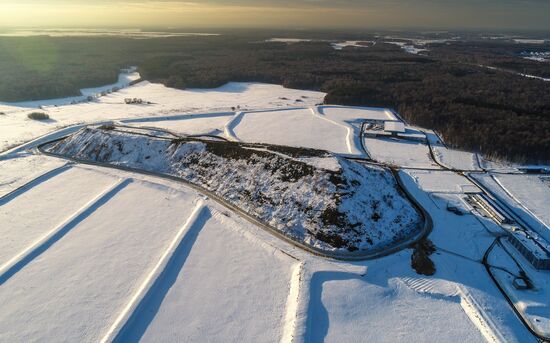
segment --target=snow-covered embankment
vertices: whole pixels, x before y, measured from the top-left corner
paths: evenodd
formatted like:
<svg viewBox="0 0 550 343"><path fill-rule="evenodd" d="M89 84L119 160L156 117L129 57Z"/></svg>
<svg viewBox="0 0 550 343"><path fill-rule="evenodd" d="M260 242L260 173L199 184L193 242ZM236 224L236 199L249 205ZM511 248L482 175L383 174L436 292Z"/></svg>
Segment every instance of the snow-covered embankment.
<svg viewBox="0 0 550 343"><path fill-rule="evenodd" d="M294 240L325 251L332 251L364 253L394 247L419 234L422 226L422 217L410 202L398 190L396 182L388 169L352 162L324 151L268 145L250 144L186 138L180 139L157 138L114 127L87 127L60 141L46 146L46 150L53 153L82 160L112 164L176 176L211 192L233 205L254 216Z"/></svg>

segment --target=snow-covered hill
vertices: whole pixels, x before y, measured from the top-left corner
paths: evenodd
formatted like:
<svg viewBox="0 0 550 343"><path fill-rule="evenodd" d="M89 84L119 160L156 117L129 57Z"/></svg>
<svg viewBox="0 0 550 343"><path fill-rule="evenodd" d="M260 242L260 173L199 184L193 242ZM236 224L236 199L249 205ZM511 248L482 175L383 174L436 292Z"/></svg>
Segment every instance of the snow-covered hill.
<svg viewBox="0 0 550 343"><path fill-rule="evenodd" d="M47 151L76 159L120 165L137 169L177 176L214 193L233 205L253 215L293 239L324 250L371 251L391 247L417 235L422 229L422 216L398 189L395 179L388 169L347 160L324 151L268 145L252 144L190 138L175 139L164 136L152 137L154 132L109 126L105 127L87 127L64 139L46 147Z"/></svg>

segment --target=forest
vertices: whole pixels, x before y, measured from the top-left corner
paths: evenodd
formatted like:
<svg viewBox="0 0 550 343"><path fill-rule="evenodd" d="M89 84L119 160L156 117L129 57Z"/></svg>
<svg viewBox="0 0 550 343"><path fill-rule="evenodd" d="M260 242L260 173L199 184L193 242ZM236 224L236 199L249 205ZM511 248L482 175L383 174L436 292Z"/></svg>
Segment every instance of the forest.
<svg viewBox="0 0 550 343"><path fill-rule="evenodd" d="M513 73L518 72L548 77L550 73L550 62L528 61L517 56L531 47L513 43L476 41L428 44L429 51L421 55L408 54L397 46L380 41L372 47L335 50L325 40L291 44L268 42L260 35L242 35L232 34L212 37L184 37L142 40L111 38L0 38L0 71L3 76L0 85L0 101L18 101L76 95L80 88L97 86L115 82L119 68L137 64L144 79L178 88L220 86L230 81L250 81L276 83L292 88L319 90L326 92L325 102L335 104L390 107L396 109L408 122L436 130L443 136L447 144L465 150L480 152L492 158L520 162L550 162L550 82L527 78ZM503 70L489 69L483 66L497 67Z"/></svg>

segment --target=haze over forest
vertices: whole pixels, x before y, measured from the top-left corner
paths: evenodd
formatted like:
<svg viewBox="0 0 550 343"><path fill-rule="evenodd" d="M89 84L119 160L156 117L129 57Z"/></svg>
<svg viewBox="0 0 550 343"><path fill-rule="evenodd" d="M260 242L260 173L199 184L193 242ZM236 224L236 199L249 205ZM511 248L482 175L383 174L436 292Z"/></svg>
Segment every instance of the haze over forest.
<svg viewBox="0 0 550 343"><path fill-rule="evenodd" d="M550 30L550 2L545 0L487 0L483 1L469 0L460 1L444 0L418 0L414 1L398 0L299 0L295 1L283 0L209 0L203 1L157 0L45 0L23 0L19 1L0 1L0 27L97 27L101 26L136 27L146 27L159 26L207 28L255 27L262 28L384 28L499 29Z"/></svg>

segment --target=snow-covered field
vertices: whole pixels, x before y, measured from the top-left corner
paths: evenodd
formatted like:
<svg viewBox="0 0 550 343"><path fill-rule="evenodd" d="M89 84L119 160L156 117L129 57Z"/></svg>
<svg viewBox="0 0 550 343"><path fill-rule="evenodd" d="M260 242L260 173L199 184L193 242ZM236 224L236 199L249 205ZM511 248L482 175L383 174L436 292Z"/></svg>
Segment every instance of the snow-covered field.
<svg viewBox="0 0 550 343"><path fill-rule="evenodd" d="M438 165L431 159L428 145L420 142L389 138L374 138L364 137L364 144L370 156L376 161L404 167L433 168L438 168Z"/></svg>
<svg viewBox="0 0 550 343"><path fill-rule="evenodd" d="M489 167L479 156L448 149L426 130L436 161L432 160L428 144L400 139L366 138L361 142L363 120L401 121L400 117L390 110L333 106L315 106L323 101L324 93L286 89L277 85L233 83L214 90L177 90L144 81L91 102L44 108L53 120L42 122L28 120L26 114L36 109L0 105L0 151L45 136L0 157L0 293L0 342L74 341L277 342L446 342L536 342L524 321L532 324L539 334L548 334L548 271L536 271L513 247L496 245L488 256L490 271L522 316L516 314L483 265L483 257L504 230L491 219L483 217L465 201L467 194L484 192L467 178L472 176L532 223L545 221L549 203L548 183L536 175L525 175L512 168L500 168L494 179L479 166ZM180 182L99 166L91 166L42 155L35 149L37 145L79 131L80 126L53 133L62 126L110 121L137 128L122 128L122 135L154 133L145 127L157 127L181 135L209 135L250 143L262 142L328 150L332 156L288 156L288 149L269 152L278 159L309 166L324 176L343 168L359 179L357 167L344 157L369 158L394 165L400 184L429 216L432 226L427 239L387 256L366 261L345 262L319 257L270 232L247 216ZM212 165L209 186L227 187L234 178L257 180L264 174L252 161ZM152 145L145 149L101 149L113 151L121 164L139 161L141 169L170 167L152 148L163 144L141 136ZM391 188L380 176L356 186L356 194L381 196ZM311 189L302 196L319 205L315 195L328 191L309 179L291 191ZM535 286L532 290L515 290L512 276L524 271ZM130 97L152 102L146 105L126 105L123 100ZM250 153L264 156L269 148L247 145ZM281 213L281 217L292 223L297 213ZM358 216L364 208L348 209L350 214ZM445 168L474 171L465 175ZM252 182L248 190L265 191ZM373 217L358 220L367 224ZM392 212L385 207L383 217Z"/></svg>
<svg viewBox="0 0 550 343"><path fill-rule="evenodd" d="M412 340L440 342L458 334L463 342L478 342L494 333L486 328L479 329L482 310L473 306L472 295L456 287L464 280L442 264L466 266L464 262L449 255L444 263L436 261L438 272L435 277L418 276L410 267L410 250L378 260L358 263L332 262L309 254L291 246L189 189L176 183L98 167L75 166L35 186L0 207L2 213L10 214L16 209L5 206L19 206L21 211L32 202L34 215L24 215L21 226L45 217L41 211L46 211L51 224L41 226L43 230L54 229L62 233L44 238L14 264L10 272L0 274L0 300L3 310L0 315L1 338L10 341L48 341L60 338L84 342L116 339L120 341L246 341L250 342L301 341L381 341L408 342ZM509 341L525 341L526 334L509 309L499 314L497 324L512 326L502 330ZM476 301L483 300L483 307L495 308L495 295L482 290L489 285L478 281L470 287L479 288ZM54 206L55 199L43 200L44 194L68 199L70 208ZM68 185L65 192L58 193L56 183ZM484 277L479 268L469 281ZM502 304L497 302L496 310L503 311ZM78 202L88 202L82 207Z"/></svg>
<svg viewBox="0 0 550 343"><path fill-rule="evenodd" d="M478 171L482 170L480 163L481 158L477 154L469 152L456 150L448 148L442 143L440 137L434 133L429 131L425 131L428 140L431 146L434 156L438 163L448 168L452 169L470 171Z"/></svg>
<svg viewBox="0 0 550 343"><path fill-rule="evenodd" d="M320 92L293 90L276 85L253 83L231 83L216 89L196 89L180 90L169 88L159 84L153 84L145 81L136 85L99 98L97 101L57 107L47 107L42 111L50 116L50 120L44 121L35 121L27 118L27 114L37 110L17 106L0 104L0 111L6 114L0 116L0 152L4 150L65 126L83 123L129 118L162 117L190 113L226 112L238 106L242 109L259 109L296 106L311 106L323 101L325 94ZM124 98L140 98L153 104L133 105L128 105L124 103Z"/></svg>
<svg viewBox="0 0 550 343"><path fill-rule="evenodd" d="M66 162L59 160L54 160L46 158L42 156L34 155L30 155L28 156L5 159L0 158L0 198L42 175L65 165Z"/></svg>
<svg viewBox="0 0 550 343"><path fill-rule="evenodd" d="M513 41L519 44L543 44L547 41L543 39L513 39Z"/></svg>
<svg viewBox="0 0 550 343"><path fill-rule="evenodd" d="M207 341L224 342L236 342L244 339L254 342L280 341L283 337L286 323L285 312L295 299L289 299L290 286L294 269L299 265L298 261L271 246L258 244L258 239L242 232L238 222L226 217L220 212L214 209L204 209L186 235L178 258L174 259L171 267L152 289L149 297L135 314L135 321L124 329L119 337L119 341L166 342L183 340L193 342Z"/></svg>
<svg viewBox="0 0 550 343"><path fill-rule="evenodd" d="M291 44L294 43L306 42L310 42L315 41L311 39L295 38L269 38L271 39L267 39L266 42L274 42Z"/></svg>
<svg viewBox="0 0 550 343"><path fill-rule="evenodd" d="M312 114L308 108L301 109L287 109L278 111L256 112L245 112L241 113L228 124L228 129L234 132L236 139L247 142L278 144L282 146L283 142L287 145L328 150L338 153L350 153L344 138L348 135L346 128L325 120L322 120Z"/></svg>

